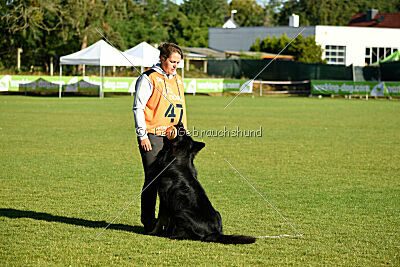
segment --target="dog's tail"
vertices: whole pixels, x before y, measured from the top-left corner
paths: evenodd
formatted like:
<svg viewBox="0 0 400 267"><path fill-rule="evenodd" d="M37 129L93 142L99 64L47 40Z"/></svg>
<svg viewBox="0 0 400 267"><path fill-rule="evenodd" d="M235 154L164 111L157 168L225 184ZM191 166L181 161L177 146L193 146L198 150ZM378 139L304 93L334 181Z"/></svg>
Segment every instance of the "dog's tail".
<svg viewBox="0 0 400 267"><path fill-rule="evenodd" d="M250 244L255 242L256 240L256 238L254 237L242 235L229 235L213 234L215 235L210 235L205 238L204 241L209 242L213 242L225 244Z"/></svg>

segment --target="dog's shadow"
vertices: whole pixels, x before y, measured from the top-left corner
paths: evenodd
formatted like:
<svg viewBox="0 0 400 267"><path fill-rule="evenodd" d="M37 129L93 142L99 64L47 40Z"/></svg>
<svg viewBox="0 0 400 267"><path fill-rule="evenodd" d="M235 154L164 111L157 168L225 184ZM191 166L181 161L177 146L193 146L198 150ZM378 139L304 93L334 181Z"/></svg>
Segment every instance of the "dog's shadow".
<svg viewBox="0 0 400 267"><path fill-rule="evenodd" d="M13 219L24 218L28 218L32 219L45 221L50 222L56 222L92 228L104 228L109 224L105 221L96 221L70 217L60 216L54 215L47 213L40 212L19 210L13 209L0 209L0 217L7 217ZM145 235L144 227L140 226L134 226L122 224L111 224L108 229L124 231Z"/></svg>

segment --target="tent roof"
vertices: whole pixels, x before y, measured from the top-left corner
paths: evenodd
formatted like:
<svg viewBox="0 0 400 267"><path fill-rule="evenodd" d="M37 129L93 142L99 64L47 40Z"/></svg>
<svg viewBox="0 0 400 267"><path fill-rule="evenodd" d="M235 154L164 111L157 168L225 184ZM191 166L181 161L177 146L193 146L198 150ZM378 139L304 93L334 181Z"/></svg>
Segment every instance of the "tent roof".
<svg viewBox="0 0 400 267"><path fill-rule="evenodd" d="M149 44L145 42L143 42L125 51L127 54L140 58L141 60L140 66L149 67L150 67L159 62L159 57L160 51Z"/></svg>
<svg viewBox="0 0 400 267"><path fill-rule="evenodd" d="M63 56L60 59L60 63L64 65L73 65L84 64L88 65L111 66L130 66L137 65L137 62L141 60L133 56L120 51L108 44L103 40L101 40L84 49L69 55Z"/></svg>
<svg viewBox="0 0 400 267"><path fill-rule="evenodd" d="M400 59L400 51L398 50L392 53L392 54L385 58L380 61L381 63L385 62L394 61L399 61Z"/></svg>
<svg viewBox="0 0 400 267"><path fill-rule="evenodd" d="M399 61L400 59L400 51L398 50L396 50L396 51L392 53L392 54L385 58L379 61L372 64L370 65L379 65L379 63L389 62L394 61Z"/></svg>
<svg viewBox="0 0 400 267"><path fill-rule="evenodd" d="M159 62L160 52L160 51L146 42L141 42L141 43L125 51L125 53L126 53L135 57L139 59L138 64L135 64L136 66L151 67L155 64ZM184 60L181 60L179 66L178 64L178 68L183 68L184 64Z"/></svg>

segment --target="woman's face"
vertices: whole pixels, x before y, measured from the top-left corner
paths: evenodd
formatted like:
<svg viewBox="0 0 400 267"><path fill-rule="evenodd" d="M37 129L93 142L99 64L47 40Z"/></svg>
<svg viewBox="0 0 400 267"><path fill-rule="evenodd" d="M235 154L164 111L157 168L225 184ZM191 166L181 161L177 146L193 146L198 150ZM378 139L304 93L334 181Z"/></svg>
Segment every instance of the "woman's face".
<svg viewBox="0 0 400 267"><path fill-rule="evenodd" d="M176 71L177 67L180 62L181 58L181 56L179 53L175 52L174 52L172 53L171 53L169 58L165 58L162 56L160 56L161 66L161 67L168 75L172 74Z"/></svg>

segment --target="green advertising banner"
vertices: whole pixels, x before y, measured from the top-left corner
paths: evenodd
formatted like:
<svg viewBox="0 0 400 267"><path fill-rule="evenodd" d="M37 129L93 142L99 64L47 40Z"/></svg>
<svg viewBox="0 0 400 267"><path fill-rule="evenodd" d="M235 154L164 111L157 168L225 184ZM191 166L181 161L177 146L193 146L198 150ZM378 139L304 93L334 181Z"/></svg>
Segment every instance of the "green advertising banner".
<svg viewBox="0 0 400 267"><path fill-rule="evenodd" d="M184 79L185 93L205 93L222 92L235 91L239 91L241 87L247 80L225 79L193 79L188 78ZM242 93L251 93L253 85L251 82L247 87L242 90Z"/></svg>
<svg viewBox="0 0 400 267"><path fill-rule="evenodd" d="M400 82L372 82L366 81L362 82L344 81L333 81L311 80L311 90L312 94L318 94L347 95L357 95L380 96L400 96Z"/></svg>
<svg viewBox="0 0 400 267"><path fill-rule="evenodd" d="M59 84L61 83L63 92L95 92L101 83L100 77L62 76L60 81L60 77L56 76L34 76L12 75L0 75L0 91L17 91L40 92L54 92L58 91ZM246 82L246 80L224 79L193 79L189 78L184 80L185 93L211 93L216 92L239 91L241 86ZM128 92L133 93L135 90L135 86L137 77L103 77L103 92ZM241 93L252 93L252 83L250 83Z"/></svg>
<svg viewBox="0 0 400 267"><path fill-rule="evenodd" d="M60 76L36 76L8 75L0 76L0 91L20 91L19 88L21 84L21 91L54 91L54 85L59 86L60 82ZM63 91L68 92L82 92L93 91L93 85L100 86L101 81L100 77L62 76L61 79L61 84L63 87ZM137 77L103 77L103 92L134 92ZM46 81L51 83L51 85L45 83ZM31 87L25 85L31 83Z"/></svg>
<svg viewBox="0 0 400 267"><path fill-rule="evenodd" d="M385 88L387 93L391 96L400 96L400 82L385 82Z"/></svg>
<svg viewBox="0 0 400 267"><path fill-rule="evenodd" d="M19 84L19 91L30 92L40 92L51 93L55 93L59 92L59 84L53 83L48 81L41 78L38 79L32 82L27 83Z"/></svg>
<svg viewBox="0 0 400 267"><path fill-rule="evenodd" d="M131 92L131 93L135 91L135 88L137 77L103 77L103 91L106 92ZM98 85L100 85L101 82L100 77L89 77L84 81Z"/></svg>

